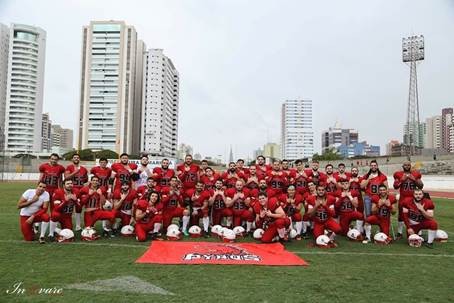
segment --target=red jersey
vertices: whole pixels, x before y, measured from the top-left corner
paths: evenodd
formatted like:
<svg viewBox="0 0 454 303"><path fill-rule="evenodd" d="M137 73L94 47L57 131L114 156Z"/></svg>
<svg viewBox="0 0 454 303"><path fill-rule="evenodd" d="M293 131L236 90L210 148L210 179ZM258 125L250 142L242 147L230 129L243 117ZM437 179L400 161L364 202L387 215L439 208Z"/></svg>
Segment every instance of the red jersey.
<svg viewBox="0 0 454 303"><path fill-rule="evenodd" d="M204 204L210 197L210 193L207 191L202 191L198 193L197 193L195 189L190 191L189 191L191 202L192 207L196 208L200 208L204 206Z"/></svg>
<svg viewBox="0 0 454 303"><path fill-rule="evenodd" d="M326 183L327 178L326 174L323 173L318 171L313 171L312 169L310 170L305 171L307 176L308 176L308 181L314 182L316 185L320 183Z"/></svg>
<svg viewBox="0 0 454 303"><path fill-rule="evenodd" d="M146 200L148 200L152 192L158 192L158 194L161 190L162 189L158 186L149 188L148 185L143 185L136 189L138 198L148 199Z"/></svg>
<svg viewBox="0 0 454 303"><path fill-rule="evenodd" d="M188 168L184 163L177 165L177 171L181 172L181 173L178 178L182 181L184 189L194 188L198 180L199 166L195 164L191 164ZM185 170L189 168L187 171Z"/></svg>
<svg viewBox="0 0 454 303"><path fill-rule="evenodd" d="M143 218L138 221L138 223L148 223L150 220L152 218L160 212L161 212L163 207L161 202L155 205L151 205L148 200L142 199L137 201L136 209L140 209L142 211L146 213ZM147 212L146 214L147 210L149 211L148 214Z"/></svg>
<svg viewBox="0 0 454 303"><path fill-rule="evenodd" d="M259 203L254 203L253 209L255 214L260 215L261 210L269 210L274 214L276 213L276 209L280 208L280 204L277 198L269 198L265 206L263 206ZM271 217L266 216L263 218L259 218L257 222L256 223L257 228L260 228L267 229L269 224L273 222L276 219Z"/></svg>
<svg viewBox="0 0 454 303"><path fill-rule="evenodd" d="M99 178L99 183L101 187L108 187L110 177L111 177L112 172L111 168L105 167L107 168L103 168L99 166L95 166L97 167L93 167L90 171L91 174Z"/></svg>
<svg viewBox="0 0 454 303"><path fill-rule="evenodd" d="M402 207L407 209L408 210L408 214L409 224L411 225L415 225L419 224L424 221L427 220L417 207L415 202L413 198L406 198L402 203ZM433 210L435 207L433 201L429 199L424 198L420 203L423 205L424 210Z"/></svg>
<svg viewBox="0 0 454 303"><path fill-rule="evenodd" d="M213 197L214 195L214 200L212 206L214 211L219 210L226 208L225 200L224 199L226 196L224 191L221 191L224 193L224 197L221 194L215 194L215 190L211 190L210 193L210 197Z"/></svg>
<svg viewBox="0 0 454 303"><path fill-rule="evenodd" d="M341 175L339 172L335 172L333 175L337 182L339 182L340 179L343 179L349 181L351 177L351 173L345 172L345 173Z"/></svg>
<svg viewBox="0 0 454 303"><path fill-rule="evenodd" d="M88 181L88 172L86 168L82 166L79 166L79 170L71 179L73 183L73 187L77 189L81 189ZM67 173L71 174L76 171L76 168L74 164L71 164L67 166L65 173Z"/></svg>
<svg viewBox="0 0 454 303"><path fill-rule="evenodd" d="M388 200L390 201L391 205L390 207L383 205L379 207L378 205L380 200L380 197L377 195L372 196L371 201L372 199L372 203L376 204L377 208L378 208L377 215L378 216L384 218L390 218L391 214L392 207L395 202L396 204L396 201L395 196L390 194L389 196L388 194Z"/></svg>
<svg viewBox="0 0 454 303"><path fill-rule="evenodd" d="M54 166L49 164L50 163L44 163L39 166L39 172L42 173L42 178L41 176L40 182L42 182L46 184L46 189L55 189L59 188L61 183L63 179L63 173L65 172L65 168L61 165L58 164Z"/></svg>
<svg viewBox="0 0 454 303"><path fill-rule="evenodd" d="M365 191L366 195L371 196L378 195L378 186L385 183L387 180L387 176L383 174L379 174L379 175L373 178L369 179L369 181L367 187L366 186ZM367 175L362 178L367 179Z"/></svg>
<svg viewBox="0 0 454 303"><path fill-rule="evenodd" d="M85 206L85 208L93 208L100 209L102 208L101 201L101 195L95 190L94 189L90 195L90 188L89 186L85 186L79 191L79 195L81 203L81 205ZM106 196L106 189L105 187L101 187L102 195Z"/></svg>
<svg viewBox="0 0 454 303"><path fill-rule="evenodd" d="M301 194L304 194L307 190L307 186L308 178L305 174L304 170L300 171L297 170L293 170L291 173L290 178L293 179L293 183L297 192Z"/></svg>
<svg viewBox="0 0 454 303"><path fill-rule="evenodd" d="M313 217L314 222L320 223L324 223L325 222L329 219L335 216L334 208L335 204L336 198L330 195L326 195L326 201L325 205L322 205L318 206ZM308 209L312 209L314 207L317 197L318 196L308 196L306 202L307 200L308 205Z"/></svg>
<svg viewBox="0 0 454 303"><path fill-rule="evenodd" d="M120 210L124 213L130 215L134 201L137 197L137 193L135 189L130 189L125 199L121 205L119 209ZM114 191L113 195L113 199L116 200L120 200L121 198L121 190L119 189Z"/></svg>
<svg viewBox="0 0 454 303"><path fill-rule="evenodd" d="M261 165L256 164L256 175L258 176L259 180L261 179L265 179L266 175L267 177L267 172L271 171L272 169L270 165L265 165L259 166Z"/></svg>
<svg viewBox="0 0 454 303"><path fill-rule="evenodd" d="M336 212L340 213L338 214L343 214L352 212L356 210L356 208L353 204L349 197L346 196L342 197L342 191L339 191L335 193L336 198L337 196L337 201L335 202L335 206ZM357 198L359 194L355 191L349 191L349 192L353 198Z"/></svg>
<svg viewBox="0 0 454 303"><path fill-rule="evenodd" d="M245 188L244 187L240 193L243 193L243 197L242 198L238 198L233 204L232 208L234 209L232 210L238 210L238 211L246 209L247 207L245 203L245 201L249 196L249 191ZM226 190L226 197L233 199L234 195L239 192L235 189L237 188L231 188Z"/></svg>
<svg viewBox="0 0 454 303"><path fill-rule="evenodd" d="M114 191L119 190L121 187L121 183L125 181L129 183L131 186L131 175L130 170L132 171L137 170L138 166L134 163L128 163L125 168L124 164L119 163L115 163L111 165L112 172L116 173L115 174L115 184Z"/></svg>
<svg viewBox="0 0 454 303"><path fill-rule="evenodd" d="M331 177L331 175L326 175L326 191L328 194L335 195L338 189L337 187L337 183L332 182L327 180ZM333 173L332 177L335 179L335 177Z"/></svg>
<svg viewBox="0 0 454 303"><path fill-rule="evenodd" d="M360 184L363 180L362 177L358 176L358 180L356 181L354 181L352 180L357 178L350 177L349 181L350 183L350 188L349 186L350 191L356 191L358 194L361 193L361 189ZM359 198L362 198L361 194L360 196L359 194Z"/></svg>
<svg viewBox="0 0 454 303"><path fill-rule="evenodd" d="M164 169L161 167L154 167L152 173L154 174L152 175L157 174L157 176L155 179L160 186L162 187L169 186L170 182L170 179L175 176L175 171L172 169Z"/></svg>
<svg viewBox="0 0 454 303"><path fill-rule="evenodd" d="M272 189L276 190L283 191L286 186L287 186L287 177L285 173L281 172L282 171L277 172L273 170L274 171L269 171L267 174L267 180L268 186Z"/></svg>
<svg viewBox="0 0 454 303"><path fill-rule="evenodd" d="M228 171L227 171L223 173L221 177L224 183L224 184L227 188L231 188L235 187L236 182L241 179L245 179L244 175L240 173L234 172L233 174Z"/></svg>
<svg viewBox="0 0 454 303"><path fill-rule="evenodd" d="M211 178L206 175L202 175L200 178L200 180L204 185L204 189L206 190L210 190L214 188L216 181L220 179L220 175L218 174L213 174L213 175Z"/></svg>
<svg viewBox="0 0 454 303"><path fill-rule="evenodd" d="M278 201L280 202L280 205L284 210L288 216L291 216L298 212L298 211L297 207L301 204L303 203L303 196L297 193L293 198L293 203L291 203L290 199L291 199L288 194L283 194L278 197Z"/></svg>
<svg viewBox="0 0 454 303"><path fill-rule="evenodd" d="M173 190L171 194L171 187L167 187L162 189L162 199L163 209L172 209L178 207L183 207L183 197L179 191L177 190Z"/></svg>
<svg viewBox="0 0 454 303"><path fill-rule="evenodd" d="M410 175L414 177L416 181L417 180L421 179L422 176L421 176L420 172L416 171L412 171L409 173L407 173L403 171L399 171L394 173L393 178L394 176L394 182L393 187L400 190L400 195L401 199L407 197L413 197L414 190L416 189L416 182L408 178L401 182L402 177L405 175Z"/></svg>
<svg viewBox="0 0 454 303"><path fill-rule="evenodd" d="M65 214L72 214L75 207L79 202L77 200L71 199L66 200L64 189L60 188L55 190L52 201L56 201L58 200L62 203L58 204L54 204L54 210L60 213ZM72 193L73 194L77 197L78 197L79 192L78 190L73 188Z"/></svg>

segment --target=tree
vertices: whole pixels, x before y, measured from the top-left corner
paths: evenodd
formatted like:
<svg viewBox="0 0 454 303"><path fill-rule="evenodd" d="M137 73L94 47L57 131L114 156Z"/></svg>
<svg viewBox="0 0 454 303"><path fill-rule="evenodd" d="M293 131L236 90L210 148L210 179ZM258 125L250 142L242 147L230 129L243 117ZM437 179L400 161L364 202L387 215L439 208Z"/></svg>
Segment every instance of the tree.
<svg viewBox="0 0 454 303"><path fill-rule="evenodd" d="M337 153L337 152L334 148L327 151L326 151L321 155L317 154L319 153L314 154L312 158L313 160L322 161L328 161L339 160L343 159L343 157Z"/></svg>
<svg viewBox="0 0 454 303"><path fill-rule="evenodd" d="M118 159L119 157L119 155L115 152L111 150L102 150L95 153L95 157L98 159L101 158L114 159Z"/></svg>

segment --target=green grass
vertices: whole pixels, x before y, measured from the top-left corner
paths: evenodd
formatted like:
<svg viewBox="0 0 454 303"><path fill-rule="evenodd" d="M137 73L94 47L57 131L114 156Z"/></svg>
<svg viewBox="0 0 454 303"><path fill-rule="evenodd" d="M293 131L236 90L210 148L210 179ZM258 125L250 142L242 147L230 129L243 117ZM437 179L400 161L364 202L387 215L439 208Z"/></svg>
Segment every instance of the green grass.
<svg viewBox="0 0 454 303"><path fill-rule="evenodd" d="M217 302L417 302L454 302L454 242L437 244L433 250L425 248L410 248L403 239L389 246L365 245L338 239L339 248L327 250L307 247L307 241L289 243L286 249L296 252L311 264L307 267L222 266L216 265L166 265L134 264L135 260L145 252L150 242L138 243L132 239L119 238L99 240L95 243L71 244L67 245L27 243L21 241L16 203L21 193L32 185L25 183L0 184L1 201L0 206L0 285L1 289L0 302ZM115 292L98 292L64 289L67 284L114 278L127 275L136 277L176 294L171 296ZM438 199L436 203L436 216L441 228L454 236L454 201ZM35 287L63 287L63 294L58 296L29 294L21 295L7 295L6 290L11 289L13 284L22 281L29 292ZM128 246L101 246L100 243L129 244Z"/></svg>

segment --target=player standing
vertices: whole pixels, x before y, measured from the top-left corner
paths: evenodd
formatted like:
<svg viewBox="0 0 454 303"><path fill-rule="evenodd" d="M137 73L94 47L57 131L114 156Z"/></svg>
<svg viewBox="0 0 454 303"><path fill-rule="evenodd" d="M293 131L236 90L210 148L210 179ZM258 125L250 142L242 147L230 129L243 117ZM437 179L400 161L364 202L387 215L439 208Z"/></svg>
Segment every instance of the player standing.
<svg viewBox="0 0 454 303"><path fill-rule="evenodd" d="M76 153L72 158L72 164L68 165L66 169L64 174L65 176L65 180L72 179L73 188L78 191L88 182L88 173L87 169L80 164L80 155ZM76 211L75 215L76 225L75 231L81 231L81 217L82 207L80 204L76 204Z"/></svg>
<svg viewBox="0 0 454 303"><path fill-rule="evenodd" d="M377 161L373 159L370 163L370 169L368 173L363 176L361 183L361 187L365 192L364 200L365 216L369 216L371 212L372 202L372 198L378 195L378 186L383 185L388 188L387 176L385 175L379 170Z"/></svg>

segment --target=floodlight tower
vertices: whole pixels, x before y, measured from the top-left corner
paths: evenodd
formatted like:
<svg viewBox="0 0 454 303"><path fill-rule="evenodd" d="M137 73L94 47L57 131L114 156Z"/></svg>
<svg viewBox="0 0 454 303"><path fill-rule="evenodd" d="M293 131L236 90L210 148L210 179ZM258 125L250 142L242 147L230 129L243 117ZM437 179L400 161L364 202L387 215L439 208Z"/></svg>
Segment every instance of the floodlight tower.
<svg viewBox="0 0 454 303"><path fill-rule="evenodd" d="M402 39L402 56L403 62L410 66L410 77L406 124L404 128L404 138L403 142L406 148L408 156L413 155L418 147L422 147L422 134L420 122L419 111L418 86L417 85L417 63L424 60L424 38L422 34L418 36L411 36Z"/></svg>

